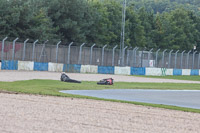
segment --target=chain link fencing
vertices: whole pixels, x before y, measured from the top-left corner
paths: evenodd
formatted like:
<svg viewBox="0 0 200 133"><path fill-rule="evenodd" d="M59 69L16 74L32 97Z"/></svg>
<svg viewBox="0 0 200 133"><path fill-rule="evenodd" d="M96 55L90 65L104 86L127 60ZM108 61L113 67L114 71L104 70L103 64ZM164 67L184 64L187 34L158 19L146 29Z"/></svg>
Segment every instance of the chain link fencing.
<svg viewBox="0 0 200 133"><path fill-rule="evenodd" d="M4 41L0 41L0 60L20 60L25 61L44 62L48 62L68 64L96 65L101 66L101 65L106 66L120 66L143 67L153 67L162 68L185 69L200 69L200 54L196 51L181 51L183 52L168 50L154 50L152 49L148 51L141 48L136 47L131 49L129 48L126 49L122 58L120 58L120 49L110 48L112 49L105 48L105 50L102 48L92 47L88 47L85 45L81 48L79 43L74 43L69 49L69 45L60 45L40 44L35 44L35 48L33 48L33 43L26 43L26 44L18 42L14 43L15 42ZM125 59L122 63L121 59Z"/></svg>

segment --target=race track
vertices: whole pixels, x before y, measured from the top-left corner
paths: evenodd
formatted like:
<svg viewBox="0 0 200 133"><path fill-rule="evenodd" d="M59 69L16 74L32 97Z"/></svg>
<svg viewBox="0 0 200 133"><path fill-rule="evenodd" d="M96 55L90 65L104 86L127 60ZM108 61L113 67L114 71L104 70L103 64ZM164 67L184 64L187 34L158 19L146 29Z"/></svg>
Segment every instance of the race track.
<svg viewBox="0 0 200 133"><path fill-rule="evenodd" d="M99 74L90 74L72 73L67 73L67 74L70 78L82 81L98 81L105 78L113 78L114 80L114 82L138 82L157 83L200 83L200 81L192 81L180 80L166 79L148 78L132 76L117 75ZM0 71L0 81L18 81L22 80L39 79L47 79L56 80L60 80L61 73L57 72L46 72L40 71L42 72L36 71Z"/></svg>
<svg viewBox="0 0 200 133"><path fill-rule="evenodd" d="M156 108L150 107L138 106L131 104L109 102L84 99L65 98L48 96L27 95L21 94L14 94L0 93L0 133L25 133L29 132L38 133L53 132L66 133L70 132L93 133L161 133L200 133L200 114L196 113L191 113L179 111ZM0 81L14 81L18 80L41 79L48 79L59 80L60 76L60 73L46 72L3 71L2 71L0 71ZM97 81L103 78L113 77L115 81L142 82L175 82L190 83L187 81L147 79L130 76L84 74L67 74L72 78L85 81L89 80L93 81Z"/></svg>

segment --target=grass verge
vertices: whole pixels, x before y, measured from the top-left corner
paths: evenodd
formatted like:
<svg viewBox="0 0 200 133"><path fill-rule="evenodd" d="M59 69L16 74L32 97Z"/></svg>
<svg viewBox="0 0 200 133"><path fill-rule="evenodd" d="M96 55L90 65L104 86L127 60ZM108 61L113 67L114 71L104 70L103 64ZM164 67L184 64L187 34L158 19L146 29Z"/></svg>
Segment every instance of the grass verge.
<svg viewBox="0 0 200 133"><path fill-rule="evenodd" d="M1 91L5 91L21 93L30 94L56 96L66 97L79 98L91 99L109 101L125 103L129 103L137 105L141 105L155 107L169 109L185 111L190 112L200 113L200 110L198 109L185 108L173 106L164 105L135 102L131 102L119 100L111 100L99 98L84 96L68 94L61 93L58 91L63 90L86 90L91 89L89 90L108 89L157 89L184 90L200 90L200 84L186 84L180 83L182 84L174 83L133 83L117 82L113 84L115 85L109 86L101 85L97 85L96 82L83 82L80 84L62 82L54 80L29 80L27 81L4 82L0 82L0 89Z"/></svg>

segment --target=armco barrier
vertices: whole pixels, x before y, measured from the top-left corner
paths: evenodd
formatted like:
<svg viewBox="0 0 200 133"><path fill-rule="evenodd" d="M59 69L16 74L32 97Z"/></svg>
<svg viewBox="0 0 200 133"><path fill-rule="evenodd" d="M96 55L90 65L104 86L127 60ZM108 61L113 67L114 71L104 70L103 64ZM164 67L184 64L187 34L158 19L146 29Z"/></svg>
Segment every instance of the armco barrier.
<svg viewBox="0 0 200 133"><path fill-rule="evenodd" d="M33 71L34 66L34 62L28 61L18 61L18 70L22 70Z"/></svg>
<svg viewBox="0 0 200 133"><path fill-rule="evenodd" d="M146 75L159 76L163 75L162 74L161 68L146 68Z"/></svg>
<svg viewBox="0 0 200 133"><path fill-rule="evenodd" d="M178 76L182 75L182 69L173 69L173 74L174 76Z"/></svg>
<svg viewBox="0 0 200 133"><path fill-rule="evenodd" d="M98 66L98 73L101 74L114 74L114 70L115 70L114 66Z"/></svg>
<svg viewBox="0 0 200 133"><path fill-rule="evenodd" d="M63 70L63 66L65 65L57 63L53 63L49 62L48 67L48 71L55 72L62 72Z"/></svg>
<svg viewBox="0 0 200 133"><path fill-rule="evenodd" d="M191 75L191 70L189 69L182 69L182 75Z"/></svg>
<svg viewBox="0 0 200 133"><path fill-rule="evenodd" d="M1 69L2 70L18 70L18 61L6 60L2 60Z"/></svg>
<svg viewBox="0 0 200 133"><path fill-rule="evenodd" d="M81 65L77 64L64 64L63 71L66 72L76 73L80 73Z"/></svg>
<svg viewBox="0 0 200 133"><path fill-rule="evenodd" d="M115 67L115 69L114 74L123 75L130 75L130 69L132 68L128 67Z"/></svg>
<svg viewBox="0 0 200 133"><path fill-rule="evenodd" d="M48 71L48 63L34 62L34 71Z"/></svg>
<svg viewBox="0 0 200 133"><path fill-rule="evenodd" d="M199 70L195 69L191 69L191 74L189 75L195 76L199 75Z"/></svg>
<svg viewBox="0 0 200 133"><path fill-rule="evenodd" d="M143 67L139 68L135 67L131 67L131 75L145 75L146 71L145 73L145 68Z"/></svg>
<svg viewBox="0 0 200 133"><path fill-rule="evenodd" d="M83 73L98 73L98 66L90 65L81 65L81 69L80 72Z"/></svg>

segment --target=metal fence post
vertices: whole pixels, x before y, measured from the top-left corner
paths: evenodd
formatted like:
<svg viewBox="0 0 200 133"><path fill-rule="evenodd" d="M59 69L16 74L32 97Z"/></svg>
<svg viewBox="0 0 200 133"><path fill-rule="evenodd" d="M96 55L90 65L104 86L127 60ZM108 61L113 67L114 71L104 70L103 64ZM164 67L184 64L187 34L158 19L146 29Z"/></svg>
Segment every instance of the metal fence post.
<svg viewBox="0 0 200 133"><path fill-rule="evenodd" d="M82 52L82 48L85 44L84 42L80 47L79 55L78 64L81 64Z"/></svg>
<svg viewBox="0 0 200 133"><path fill-rule="evenodd" d="M184 67L182 66L183 64L183 55L185 51L186 50L182 51L181 56L181 69Z"/></svg>
<svg viewBox="0 0 200 133"><path fill-rule="evenodd" d="M126 65L128 66L128 63L129 59L128 61L129 57L129 53L130 51L129 50L133 47L129 47L131 48L128 48L127 53Z"/></svg>
<svg viewBox="0 0 200 133"><path fill-rule="evenodd" d="M62 42L60 41L59 41L56 46L56 63L58 63L58 52L59 44Z"/></svg>
<svg viewBox="0 0 200 133"><path fill-rule="evenodd" d="M67 59L67 64L70 64L70 58L71 46L73 43L74 42L71 42L68 47L68 59L67 57L68 61Z"/></svg>
<svg viewBox="0 0 200 133"><path fill-rule="evenodd" d="M132 51L132 67L134 65L134 61L135 51L137 47L135 47Z"/></svg>
<svg viewBox="0 0 200 133"><path fill-rule="evenodd" d="M143 67L143 53L145 49L146 51L146 48L144 48L143 50L142 48L141 59L141 67Z"/></svg>
<svg viewBox="0 0 200 133"><path fill-rule="evenodd" d="M152 52L153 48L149 50L151 51L148 52L148 65L150 68L150 63L149 65L150 59L150 53Z"/></svg>
<svg viewBox="0 0 200 133"><path fill-rule="evenodd" d="M43 44L43 45L39 59L39 63L41 61L41 57L44 56L43 53L45 49L46 44L48 41L47 39Z"/></svg>
<svg viewBox="0 0 200 133"><path fill-rule="evenodd" d="M178 49L175 54L175 67L176 69L177 61L177 54L179 51Z"/></svg>
<svg viewBox="0 0 200 133"><path fill-rule="evenodd" d="M162 61L162 66L164 69L164 59L165 53L167 50L166 48L163 52Z"/></svg>
<svg viewBox="0 0 200 133"><path fill-rule="evenodd" d="M123 50L123 55L122 62L122 66L124 66L125 54L125 50L126 50L128 46L126 46Z"/></svg>
<svg viewBox="0 0 200 133"><path fill-rule="evenodd" d="M193 54L192 67L193 70L194 68L195 55L197 52L196 50Z"/></svg>
<svg viewBox="0 0 200 133"><path fill-rule="evenodd" d="M114 66L114 62L115 50L118 46L117 44L113 49L112 52L112 66Z"/></svg>
<svg viewBox="0 0 200 133"><path fill-rule="evenodd" d="M15 54L15 45L16 41L20 38L16 38L13 42L13 47L12 56L12 60L14 60Z"/></svg>
<svg viewBox="0 0 200 133"><path fill-rule="evenodd" d="M103 66L104 64L104 50L106 46L107 48L107 45L104 45L103 49L102 47L102 61L101 65Z"/></svg>
<svg viewBox="0 0 200 133"><path fill-rule="evenodd" d="M186 61L187 65L187 68L189 68L189 54L191 53L191 49L187 54L187 63Z"/></svg>
<svg viewBox="0 0 200 133"><path fill-rule="evenodd" d="M158 67L158 53L160 50L159 48L156 52L156 63L155 61L156 65L154 66Z"/></svg>
<svg viewBox="0 0 200 133"><path fill-rule="evenodd" d="M4 53L4 46L5 40L9 37L5 37L2 42L2 48L1 57L1 61L3 61L4 57L3 59Z"/></svg>
<svg viewBox="0 0 200 133"><path fill-rule="evenodd" d="M26 42L27 43L29 39L26 39L24 42L23 52L23 56L22 60L24 61L25 57L26 46Z"/></svg>
<svg viewBox="0 0 200 133"><path fill-rule="evenodd" d="M32 55L32 61L34 61L34 58L35 46L38 41L37 39L33 44L33 48Z"/></svg>
<svg viewBox="0 0 200 133"><path fill-rule="evenodd" d="M90 65L92 65L92 59L93 55L92 57L93 53L93 47L97 44L93 44L91 47L90 54Z"/></svg>
<svg viewBox="0 0 200 133"><path fill-rule="evenodd" d="M200 54L199 52L198 63L198 68L197 66L198 70L200 68L199 64L200 66Z"/></svg>
<svg viewBox="0 0 200 133"><path fill-rule="evenodd" d="M134 57L134 63L137 64L136 59L137 50L139 49L138 46L135 50Z"/></svg>
<svg viewBox="0 0 200 133"><path fill-rule="evenodd" d="M171 54L173 51L172 49L169 53L168 66L169 69L171 66Z"/></svg>

